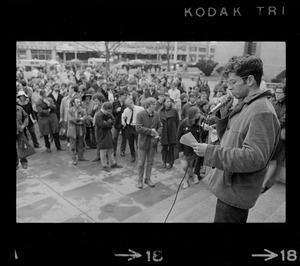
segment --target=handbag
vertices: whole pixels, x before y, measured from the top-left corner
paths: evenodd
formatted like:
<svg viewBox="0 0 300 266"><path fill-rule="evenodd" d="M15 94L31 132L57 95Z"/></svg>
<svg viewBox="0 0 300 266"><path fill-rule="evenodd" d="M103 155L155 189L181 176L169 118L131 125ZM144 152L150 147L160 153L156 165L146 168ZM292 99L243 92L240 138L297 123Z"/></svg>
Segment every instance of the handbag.
<svg viewBox="0 0 300 266"><path fill-rule="evenodd" d="M25 158L32 155L36 153L33 147L29 142L26 137L22 134L18 139L18 153L20 158Z"/></svg>

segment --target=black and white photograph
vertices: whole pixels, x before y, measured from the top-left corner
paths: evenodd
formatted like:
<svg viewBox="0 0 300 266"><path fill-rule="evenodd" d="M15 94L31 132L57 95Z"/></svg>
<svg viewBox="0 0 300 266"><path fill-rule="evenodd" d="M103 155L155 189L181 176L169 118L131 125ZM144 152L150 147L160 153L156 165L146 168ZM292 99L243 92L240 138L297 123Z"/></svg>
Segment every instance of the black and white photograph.
<svg viewBox="0 0 300 266"><path fill-rule="evenodd" d="M113 1L55 2L42 4L35 1L11 1L8 8L12 16L8 23L10 72L16 71L16 84L8 84L9 88L16 86L16 96L11 88L7 106L16 99L16 172L10 174L11 202L13 237L9 257L17 265L39 265L49 262L58 264L95 263L104 265L153 264L248 265L262 264L277 265L299 262L299 236L297 212L297 145L296 138L298 96L297 83L299 55L299 28L297 24L299 5L292 1L256 1L245 3L238 1ZM286 97L286 83L290 91ZM288 67L288 82L285 76Z"/></svg>
<svg viewBox="0 0 300 266"><path fill-rule="evenodd" d="M16 98L17 114L17 222L30 223L174 222L285 222L285 133L286 47L285 42L108 42L17 42ZM182 144L182 137L189 133L195 138L189 142ZM167 215L176 197L176 202L167 220Z"/></svg>

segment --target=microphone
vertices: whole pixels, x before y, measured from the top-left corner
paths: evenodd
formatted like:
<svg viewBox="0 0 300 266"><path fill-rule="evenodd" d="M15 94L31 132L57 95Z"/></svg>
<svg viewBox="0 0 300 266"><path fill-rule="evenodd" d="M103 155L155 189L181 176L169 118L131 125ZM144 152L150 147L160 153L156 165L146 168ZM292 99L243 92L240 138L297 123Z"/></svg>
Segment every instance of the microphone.
<svg viewBox="0 0 300 266"><path fill-rule="evenodd" d="M222 100L226 98L226 100L224 102L222 101L219 103L213 108L208 112L209 115L216 112L224 106L230 102L233 97L230 93L229 95L226 95L222 97Z"/></svg>

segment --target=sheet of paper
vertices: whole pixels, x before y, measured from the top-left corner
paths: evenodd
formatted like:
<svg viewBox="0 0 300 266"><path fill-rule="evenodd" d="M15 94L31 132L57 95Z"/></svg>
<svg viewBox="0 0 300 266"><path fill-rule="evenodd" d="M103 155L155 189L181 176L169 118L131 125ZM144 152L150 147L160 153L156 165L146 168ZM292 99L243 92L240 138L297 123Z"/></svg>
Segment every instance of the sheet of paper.
<svg viewBox="0 0 300 266"><path fill-rule="evenodd" d="M188 133L183 135L180 139L180 143L188 146L193 147L192 143L193 144L194 143L198 143L198 142L192 134L193 133L189 132Z"/></svg>
<svg viewBox="0 0 300 266"><path fill-rule="evenodd" d="M211 142L216 142L214 141L218 140L218 136L216 131L214 130L210 130L209 133L210 138Z"/></svg>

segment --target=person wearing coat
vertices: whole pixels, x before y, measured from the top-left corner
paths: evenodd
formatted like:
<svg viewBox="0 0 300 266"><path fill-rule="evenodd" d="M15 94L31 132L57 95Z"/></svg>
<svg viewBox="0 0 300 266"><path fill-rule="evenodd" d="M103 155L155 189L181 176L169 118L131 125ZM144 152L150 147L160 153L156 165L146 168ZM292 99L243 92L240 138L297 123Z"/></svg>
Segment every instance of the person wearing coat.
<svg viewBox="0 0 300 266"><path fill-rule="evenodd" d="M83 157L84 151L84 137L86 133L86 128L85 124L87 119L87 114L85 108L83 108L81 102L81 98L78 96L73 98L69 103L73 106L69 108L68 113L68 128L67 135L70 139L70 149L71 149L73 153L73 158L72 156L73 162L71 162L75 165L76 165L78 161L89 161Z"/></svg>
<svg viewBox="0 0 300 266"><path fill-rule="evenodd" d="M35 115L32 106L32 105L28 97L24 91L20 90L17 95L17 105L21 106L27 114L29 119L28 118L28 123L27 127L32 139L34 148L41 148L41 147L37 139L35 132L35 122L36 124ZM28 132L24 131L26 138L28 138L27 133Z"/></svg>
<svg viewBox="0 0 300 266"><path fill-rule="evenodd" d="M199 175L197 175L198 172L196 168L196 164L198 163L200 169L200 162L198 162L198 159L194 152L192 147L179 143L182 136L190 132L194 137L198 141L200 141L203 130L201 126L201 113L200 109L196 106L191 106L187 111L187 117L180 122L177 133L178 149L182 166L185 172L186 170L186 176L183 183L183 187L184 189L190 186L190 179L192 179L195 184L199 183Z"/></svg>
<svg viewBox="0 0 300 266"><path fill-rule="evenodd" d="M146 99L144 104L145 110L141 111L137 113L136 122L136 131L138 134L138 176L137 187L141 189L143 186L143 182L145 166L146 160L147 160L144 182L150 187L154 187L155 185L151 180L151 175L154 159L154 157L158 142L161 131L161 124L159 114L155 111L156 107L156 98L150 97Z"/></svg>
<svg viewBox="0 0 300 266"><path fill-rule="evenodd" d="M113 155L114 147L113 139L112 134L112 128L115 122L115 120L112 114L112 103L108 102L104 102L101 107L101 111L96 114L95 123L97 140L100 151L101 162L104 170L108 172L110 171L110 168L122 168L116 162Z"/></svg>
<svg viewBox="0 0 300 266"><path fill-rule="evenodd" d="M177 138L176 133L178 128L179 122L179 116L178 111L174 108L172 106L172 101L170 97L165 97L163 101L163 104L161 109L159 112L160 120L162 124L162 132L161 139L162 151L161 149L162 155L163 167L169 169L173 168L174 160L174 150L175 146L177 143Z"/></svg>
<svg viewBox="0 0 300 266"><path fill-rule="evenodd" d="M27 127L29 119L27 114L21 106L17 105L16 106L16 139L17 141L24 136L24 129ZM16 170L18 170L19 160L23 168L26 169L28 166L28 161L26 157L22 158L19 158L17 149L16 152Z"/></svg>
<svg viewBox="0 0 300 266"><path fill-rule="evenodd" d="M57 116L58 121L60 121L60 108L63 97L63 96L60 92L60 84L57 83L53 84L53 88L52 92L47 96L52 99L56 107L55 111Z"/></svg>
<svg viewBox="0 0 300 266"><path fill-rule="evenodd" d="M65 128L65 132L67 132L68 127L67 129L68 123L67 124L68 115L68 110L70 106L70 102L73 97L78 96L79 96L79 90L77 85L72 83L71 83L68 88L68 94L64 97L63 98L60 105L60 118L59 122L61 125L61 127ZM67 138L67 147L71 146L70 145L70 141L68 137Z"/></svg>
<svg viewBox="0 0 300 266"><path fill-rule="evenodd" d="M55 145L58 151L62 151L66 150L62 148L60 143L59 136L59 125L57 117L55 110L56 110L56 107L52 99L46 96L46 92L43 88L40 92L41 100L40 98L36 104L36 108L38 112L38 121L41 135L43 135L47 152L50 153L51 151L50 146L49 135L52 134L54 139Z"/></svg>
<svg viewBox="0 0 300 266"><path fill-rule="evenodd" d="M231 58L225 67L224 74L228 81L227 82L232 95L239 101L232 109L233 98L227 103L224 99L224 106L216 112L217 127L217 131L220 141L220 145L215 145L203 143L194 144L194 150L197 155L204 157L204 165L212 167L207 175L208 186L212 193L218 198L216 208L214 222L231 222L246 223L248 217L249 209L253 207L260 195L262 186L269 163L276 149L280 134L280 125L276 113L272 104L268 99L271 95L269 90L262 92L259 87L263 73L263 64L261 59L255 56L245 55Z"/></svg>
<svg viewBox="0 0 300 266"><path fill-rule="evenodd" d="M118 98L117 100L113 102L113 106L112 115L113 113L115 119L115 123L113 127L113 131L114 151L114 156L116 156L118 140L121 130L122 132L122 139L120 148L120 152L121 156L125 156L126 145L127 141L126 135L126 131L123 127L121 119L123 113L126 107L125 102L127 95L126 96L126 91L122 90L120 90L118 94Z"/></svg>
<svg viewBox="0 0 300 266"><path fill-rule="evenodd" d="M83 108L85 108L87 115L86 126L86 130L85 141L87 148L96 149L96 143L94 127L92 123L93 117L92 119L92 115L94 104L93 100L92 102L93 90L90 88L87 92L86 91L82 97L82 104Z"/></svg>

